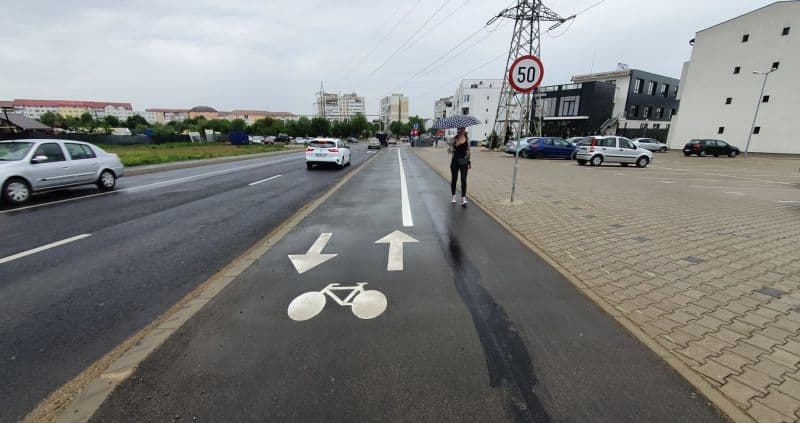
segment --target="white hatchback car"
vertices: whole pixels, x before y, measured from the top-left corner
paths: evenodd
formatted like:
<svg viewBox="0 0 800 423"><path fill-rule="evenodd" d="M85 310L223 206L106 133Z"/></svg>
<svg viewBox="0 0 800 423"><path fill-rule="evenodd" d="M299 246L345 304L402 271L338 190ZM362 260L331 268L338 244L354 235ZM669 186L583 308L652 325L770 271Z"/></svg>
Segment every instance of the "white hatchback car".
<svg viewBox="0 0 800 423"><path fill-rule="evenodd" d="M653 153L648 150L642 148L638 148L632 141L624 137L616 136L598 136L592 137L588 145L579 145L575 155L578 164L584 165L588 162L593 166L600 166L603 162L615 163L619 163L623 166L628 166L628 164L634 164L638 167L643 168L653 161Z"/></svg>
<svg viewBox="0 0 800 423"><path fill-rule="evenodd" d="M332 164L340 168L340 169L351 164L351 150L344 141L336 138L315 138L309 142L306 151L306 163L308 170L312 169L315 164Z"/></svg>

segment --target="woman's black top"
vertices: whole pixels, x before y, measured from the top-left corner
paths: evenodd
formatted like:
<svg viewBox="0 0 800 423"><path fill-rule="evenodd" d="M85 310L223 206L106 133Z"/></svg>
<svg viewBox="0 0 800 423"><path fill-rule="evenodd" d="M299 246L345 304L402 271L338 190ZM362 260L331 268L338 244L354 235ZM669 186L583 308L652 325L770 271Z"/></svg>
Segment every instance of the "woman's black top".
<svg viewBox="0 0 800 423"><path fill-rule="evenodd" d="M468 146L468 141L454 147L453 158L453 160L462 159L463 159L467 158Z"/></svg>

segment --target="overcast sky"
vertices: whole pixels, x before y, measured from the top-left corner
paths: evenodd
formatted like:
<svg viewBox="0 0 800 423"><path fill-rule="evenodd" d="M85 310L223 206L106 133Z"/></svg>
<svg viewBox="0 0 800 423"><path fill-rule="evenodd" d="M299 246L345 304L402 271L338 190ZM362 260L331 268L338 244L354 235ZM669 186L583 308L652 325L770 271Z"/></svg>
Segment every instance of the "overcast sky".
<svg viewBox="0 0 800 423"><path fill-rule="evenodd" d="M431 118L435 99L453 94L461 78L502 78L513 23L499 21L487 30L480 28L512 0L296 0L292 1L182 0L109 2L81 0L4 1L0 13L0 100L19 98L117 101L132 102L136 111L151 107L186 107L206 104L219 110L256 109L310 114L321 80L326 91L355 92L366 97L368 114L378 114L380 97L395 91L410 96L411 113ZM699 30L773 2L768 0L674 0L670 1L608 0L579 15L571 24L542 35L542 57L545 67L544 84L567 83L573 74L614 70L620 61L635 68L679 78L682 65L691 55L690 39ZM598 0L549 0L544 3L564 17L594 5Z"/></svg>

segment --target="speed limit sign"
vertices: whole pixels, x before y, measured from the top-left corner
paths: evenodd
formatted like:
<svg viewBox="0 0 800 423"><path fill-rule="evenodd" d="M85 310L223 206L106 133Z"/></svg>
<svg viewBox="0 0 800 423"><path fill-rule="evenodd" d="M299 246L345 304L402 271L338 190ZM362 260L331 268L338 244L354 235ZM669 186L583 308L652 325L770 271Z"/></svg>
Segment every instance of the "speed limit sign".
<svg viewBox="0 0 800 423"><path fill-rule="evenodd" d="M526 55L518 58L514 61L509 71L508 80L511 86L517 91L523 93L529 93L539 86L542 80L544 71L542 63L538 57L531 55Z"/></svg>

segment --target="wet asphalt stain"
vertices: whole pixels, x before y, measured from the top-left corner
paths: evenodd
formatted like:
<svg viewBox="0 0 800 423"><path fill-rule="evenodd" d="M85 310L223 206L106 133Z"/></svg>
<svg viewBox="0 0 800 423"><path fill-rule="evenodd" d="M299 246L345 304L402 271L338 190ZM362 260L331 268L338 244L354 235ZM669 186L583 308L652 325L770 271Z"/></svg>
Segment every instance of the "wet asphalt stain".
<svg viewBox="0 0 800 423"><path fill-rule="evenodd" d="M463 253L458 240L451 235L447 241L448 258L453 266L455 287L471 316L485 355L491 386L495 388L501 387L505 391L508 410L515 422L549 422L552 421L533 389L538 382L535 375L529 352L522 337L501 305L497 304L491 294L480 284L481 276L478 270Z"/></svg>

